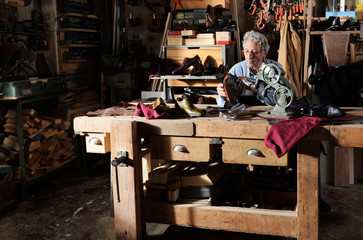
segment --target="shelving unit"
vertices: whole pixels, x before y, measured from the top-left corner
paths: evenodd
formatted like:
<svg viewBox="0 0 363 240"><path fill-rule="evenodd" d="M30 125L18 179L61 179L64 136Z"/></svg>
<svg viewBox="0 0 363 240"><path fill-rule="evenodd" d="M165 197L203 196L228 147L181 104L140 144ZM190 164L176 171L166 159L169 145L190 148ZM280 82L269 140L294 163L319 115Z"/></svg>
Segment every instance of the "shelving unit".
<svg viewBox="0 0 363 240"><path fill-rule="evenodd" d="M97 60L99 55L100 37L101 32L99 28L99 17L91 11L86 11L82 8L83 13L69 12L64 12L68 9L58 6L59 11L58 16L59 21L58 28L58 51L59 73L65 76L66 81L74 81L71 85L80 86L86 85L91 88L97 88L98 84L97 80L99 75L97 72L98 66Z"/></svg>
<svg viewBox="0 0 363 240"><path fill-rule="evenodd" d="M168 45L165 39L161 50L161 57L179 64L181 64L186 57L191 58L198 55L200 58L204 66L207 58L211 58L214 60L216 69L222 65L225 68L230 68L238 61L240 61L240 45L238 21L236 21L237 13L237 8L236 1L232 1L229 6L234 6L233 10L222 8L219 10L224 14L230 11L227 15L230 15L236 26L236 31L230 31L232 37L236 44L234 45ZM225 72L220 73L222 74L208 76L208 75L197 76L167 75L151 78L155 80L160 80L163 84L163 93L166 99L167 89L171 87L175 88L186 87L211 89L215 90L218 84L222 82ZM190 25L198 26L197 33L212 33L207 31L206 23L201 23L197 21L205 19L205 14L200 14L207 9L205 8L177 9L171 13L164 35L166 37L169 31L175 30L174 28L174 23L185 20ZM202 96L216 98L217 95L204 94ZM177 17L177 15L181 15L181 17Z"/></svg>

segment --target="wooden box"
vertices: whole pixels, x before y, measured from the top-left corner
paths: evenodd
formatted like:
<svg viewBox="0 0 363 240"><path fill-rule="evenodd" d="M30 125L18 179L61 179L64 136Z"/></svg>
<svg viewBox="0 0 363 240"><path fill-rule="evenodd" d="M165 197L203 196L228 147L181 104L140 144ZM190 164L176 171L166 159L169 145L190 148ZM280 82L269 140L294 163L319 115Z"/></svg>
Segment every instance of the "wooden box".
<svg viewBox="0 0 363 240"><path fill-rule="evenodd" d="M184 45L184 38L182 36L172 35L173 36L168 36L167 41L167 45L169 46Z"/></svg>
<svg viewBox="0 0 363 240"><path fill-rule="evenodd" d="M190 39L185 39L185 45L215 45L215 39L213 38L188 38Z"/></svg>

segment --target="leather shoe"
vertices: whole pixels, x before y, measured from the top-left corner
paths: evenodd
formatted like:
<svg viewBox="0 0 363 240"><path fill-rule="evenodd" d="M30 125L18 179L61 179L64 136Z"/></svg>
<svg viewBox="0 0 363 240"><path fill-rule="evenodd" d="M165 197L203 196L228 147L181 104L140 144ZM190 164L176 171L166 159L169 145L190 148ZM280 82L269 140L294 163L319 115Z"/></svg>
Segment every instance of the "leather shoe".
<svg viewBox="0 0 363 240"><path fill-rule="evenodd" d="M190 102L188 98L184 98L184 99L179 97L179 98L176 99L177 105L190 117L198 117L202 116L202 111L195 107L192 102Z"/></svg>
<svg viewBox="0 0 363 240"><path fill-rule="evenodd" d="M180 66L176 69L172 71L172 74L177 74L183 71L184 70L188 69L188 68L198 62L202 62L201 61L198 55L197 55L192 58L184 58L183 62L182 62L181 66Z"/></svg>
<svg viewBox="0 0 363 240"><path fill-rule="evenodd" d="M237 99L237 95L236 80L238 78L232 75L228 74L229 75L226 75L223 81L224 90L226 95L226 100L230 103L235 103Z"/></svg>
<svg viewBox="0 0 363 240"><path fill-rule="evenodd" d="M204 67L202 63L199 61L195 63L192 69L189 74L191 76L198 76L202 75L204 71Z"/></svg>
<svg viewBox="0 0 363 240"><path fill-rule="evenodd" d="M326 103L322 103L324 104L317 104L307 108L303 108L301 109L302 113L302 115L307 116L325 118L336 118L341 117L346 115L346 113L338 107L337 107L332 104Z"/></svg>

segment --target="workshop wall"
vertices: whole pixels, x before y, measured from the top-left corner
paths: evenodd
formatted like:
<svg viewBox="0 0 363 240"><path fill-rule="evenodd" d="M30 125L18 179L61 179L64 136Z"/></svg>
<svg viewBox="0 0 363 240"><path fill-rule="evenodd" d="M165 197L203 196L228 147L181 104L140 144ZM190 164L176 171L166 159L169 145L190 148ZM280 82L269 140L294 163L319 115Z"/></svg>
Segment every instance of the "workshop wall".
<svg viewBox="0 0 363 240"><path fill-rule="evenodd" d="M44 26L44 34L38 34L42 38L38 41L44 41L45 45L44 47L37 48L37 53L42 53L44 54L51 69L54 74L58 72L57 68L58 64L57 55L56 32L57 28L56 5L56 0L48 0L46 1L42 1L42 11L45 25ZM21 22L32 19L32 11L39 8L38 7L37 1L33 1L27 6L23 6L15 8L0 8L0 20L6 22L12 21ZM16 34L15 37L21 39L28 40L30 34ZM5 44L8 39L1 39L0 43ZM8 38L9 34L1 35L1 38ZM31 67L35 67L35 62L31 63Z"/></svg>

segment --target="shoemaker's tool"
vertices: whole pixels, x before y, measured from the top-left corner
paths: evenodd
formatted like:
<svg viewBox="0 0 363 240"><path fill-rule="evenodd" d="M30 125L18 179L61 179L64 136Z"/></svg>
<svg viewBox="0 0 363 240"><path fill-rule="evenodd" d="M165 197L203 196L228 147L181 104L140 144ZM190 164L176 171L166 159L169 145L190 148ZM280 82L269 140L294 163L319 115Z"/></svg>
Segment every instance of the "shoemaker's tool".
<svg viewBox="0 0 363 240"><path fill-rule="evenodd" d="M273 96L273 98L276 104L273 110L262 113L258 115L264 117L280 118L287 119L293 116L293 112L288 109L295 97L296 91L293 85L284 77L285 73L283 69L281 69L274 64L268 64L262 63L262 64L257 75L257 81L264 81L267 85L262 95L265 96L267 93L267 89L271 88L275 89Z"/></svg>
<svg viewBox="0 0 363 240"><path fill-rule="evenodd" d="M183 10L183 7L181 3L181 0L173 0L172 6L172 10L173 12L176 8L176 6L179 6L181 10L182 8Z"/></svg>
<svg viewBox="0 0 363 240"><path fill-rule="evenodd" d="M238 103L235 105L230 109L229 109L227 113L221 111L219 112L219 116L225 118L233 120L237 119L240 116L252 114L250 112L246 110L246 105L244 104Z"/></svg>

